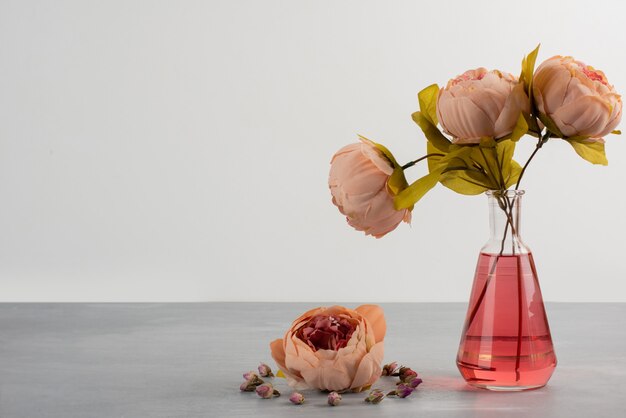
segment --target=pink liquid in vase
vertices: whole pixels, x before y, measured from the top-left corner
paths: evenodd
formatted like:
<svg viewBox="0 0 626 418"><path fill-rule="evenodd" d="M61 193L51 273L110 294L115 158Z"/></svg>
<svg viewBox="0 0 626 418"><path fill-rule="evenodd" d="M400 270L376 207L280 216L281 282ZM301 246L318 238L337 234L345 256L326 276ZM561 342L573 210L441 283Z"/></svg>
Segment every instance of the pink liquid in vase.
<svg viewBox="0 0 626 418"><path fill-rule="evenodd" d="M546 385L556 366L556 358L532 255L530 252L510 255L487 254L483 252L479 256L464 329L461 340L457 358L457 365L464 379L472 386L494 390L522 390L536 388Z"/></svg>

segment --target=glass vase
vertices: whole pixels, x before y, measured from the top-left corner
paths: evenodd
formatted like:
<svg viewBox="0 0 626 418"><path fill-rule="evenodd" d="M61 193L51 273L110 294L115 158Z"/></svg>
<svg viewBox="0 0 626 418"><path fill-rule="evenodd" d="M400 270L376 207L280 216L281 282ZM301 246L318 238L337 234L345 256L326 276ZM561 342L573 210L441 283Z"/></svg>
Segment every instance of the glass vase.
<svg viewBox="0 0 626 418"><path fill-rule="evenodd" d="M557 363L532 253L520 237L521 202L524 190L487 191L490 219L490 239L480 251L464 327L457 357L457 365L466 382L475 387L493 390L516 391L542 387L549 381Z"/></svg>

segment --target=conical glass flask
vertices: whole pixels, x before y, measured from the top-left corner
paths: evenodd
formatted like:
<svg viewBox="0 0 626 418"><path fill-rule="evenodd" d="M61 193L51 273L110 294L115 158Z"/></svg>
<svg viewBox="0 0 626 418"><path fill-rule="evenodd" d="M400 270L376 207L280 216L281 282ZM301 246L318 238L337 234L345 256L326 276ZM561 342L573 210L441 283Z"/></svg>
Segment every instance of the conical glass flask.
<svg viewBox="0 0 626 418"><path fill-rule="evenodd" d="M537 388L545 385L552 375L557 363L532 253L520 238L520 210L523 191L487 191L490 215L490 239L480 252L464 328L457 357L457 366L467 383L476 387L494 390L523 390Z"/></svg>

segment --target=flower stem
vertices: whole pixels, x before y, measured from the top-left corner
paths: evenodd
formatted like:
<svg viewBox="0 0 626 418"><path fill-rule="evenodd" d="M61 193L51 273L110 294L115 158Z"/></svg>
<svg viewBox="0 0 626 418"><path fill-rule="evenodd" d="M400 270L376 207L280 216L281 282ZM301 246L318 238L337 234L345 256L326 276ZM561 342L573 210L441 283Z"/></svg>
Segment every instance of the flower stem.
<svg viewBox="0 0 626 418"><path fill-rule="evenodd" d="M545 135L539 137L536 147L523 167L515 187L515 190L518 190L520 183L525 172L529 164L543 144L547 142L550 137L550 133L548 130Z"/></svg>
<svg viewBox="0 0 626 418"><path fill-rule="evenodd" d="M419 158L404 165L401 168L404 170L411 167L421 161L430 157L437 156L443 157L444 155L445 154L435 153L431 153Z"/></svg>

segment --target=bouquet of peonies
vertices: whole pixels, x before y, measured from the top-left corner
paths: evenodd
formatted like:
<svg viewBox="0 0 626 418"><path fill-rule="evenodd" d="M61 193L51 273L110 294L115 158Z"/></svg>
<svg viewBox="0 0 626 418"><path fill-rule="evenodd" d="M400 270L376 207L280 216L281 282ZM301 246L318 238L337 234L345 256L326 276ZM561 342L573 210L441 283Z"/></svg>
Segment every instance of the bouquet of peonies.
<svg viewBox="0 0 626 418"><path fill-rule="evenodd" d="M503 191L513 187L517 190L526 168L539 149L550 139L566 140L582 158L594 164L607 165L603 136L620 133L616 128L622 116L622 98L609 83L603 72L570 57L555 56L545 61L534 71L539 46L523 59L520 78L497 70L476 69L468 71L449 81L443 90L435 83L418 93L419 110L411 116L427 138L426 155L401 166L386 147L360 136L361 142L347 145L332 157L329 182L333 202L346 217L349 224L356 229L379 238L396 228L401 221L410 222L413 205L438 183L460 194L475 195L490 190ZM525 134L537 138L536 148L522 167L513 158L516 144ZM403 171L423 160L427 161L429 173L409 185Z"/></svg>

